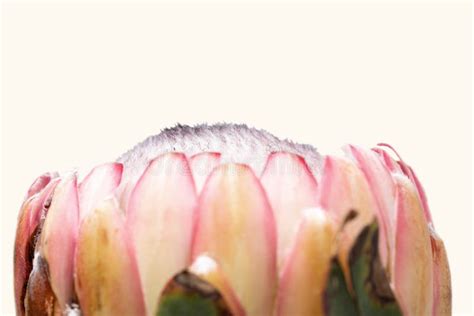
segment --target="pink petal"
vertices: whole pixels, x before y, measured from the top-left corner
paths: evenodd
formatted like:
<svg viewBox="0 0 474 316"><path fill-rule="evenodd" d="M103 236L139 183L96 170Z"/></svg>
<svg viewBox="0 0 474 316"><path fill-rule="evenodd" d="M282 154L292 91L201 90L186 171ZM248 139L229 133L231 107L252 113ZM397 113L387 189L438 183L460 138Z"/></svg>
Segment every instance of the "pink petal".
<svg viewBox="0 0 474 316"><path fill-rule="evenodd" d="M207 178L214 168L220 164L220 160L221 154L214 152L206 152L200 153L195 155L190 158L190 164L196 186L197 192L200 192Z"/></svg>
<svg viewBox="0 0 474 316"><path fill-rule="evenodd" d="M32 184L29 189L27 193L26 199L27 199L33 195L41 191L50 181L58 176L56 173L53 173L47 172L38 177Z"/></svg>
<svg viewBox="0 0 474 316"><path fill-rule="evenodd" d="M373 148L372 150L377 153L378 153L384 163L389 170L393 173L399 173L403 174L404 173L401 167L398 163L398 162L393 159L385 150L378 148Z"/></svg>
<svg viewBox="0 0 474 316"><path fill-rule="evenodd" d="M271 208L268 202L264 190L249 166L237 164L220 165L211 173L200 196L197 226L193 246L193 259L202 254L207 254L219 262L226 277L248 315L271 315L276 287L276 237L275 224Z"/></svg>
<svg viewBox="0 0 474 316"><path fill-rule="evenodd" d="M320 186L319 187L319 201L320 205L323 209L328 211L329 215L335 220L337 227L345 225L339 236L339 258L348 284L351 285L351 279L348 260L350 252L359 234L364 227L372 222L375 216L379 217L377 206L367 181L361 170L352 162L346 159L333 156L326 156L324 162ZM387 260L387 242L386 231L382 230L379 241L379 252L384 259ZM347 224L344 222L351 211L357 212L357 217ZM379 218L379 222L383 221Z"/></svg>
<svg viewBox="0 0 474 316"><path fill-rule="evenodd" d="M169 153L160 156L151 162L142 175L130 197L129 206L127 213L127 222L129 233L134 245L146 307L148 314L155 314L160 294L167 281L189 264L191 243L194 221L194 209L196 205L196 194L193 180L187 160L184 154L178 153Z"/></svg>
<svg viewBox="0 0 474 316"><path fill-rule="evenodd" d="M396 249L394 283L395 292L404 315L431 315L431 310L433 302L433 287L428 285L433 284L433 260L431 250L431 242L428 227L423 214L422 206L420 202L414 185L407 178L400 176L393 176L398 190L397 200L398 210L396 241Z"/></svg>
<svg viewBox="0 0 474 316"><path fill-rule="evenodd" d="M58 182L59 181L51 181L44 188L37 192L25 201L20 212L15 239L14 256L14 281L17 315L23 315L24 311L24 300L26 287L32 267L33 254L35 245L35 235L40 222L41 215L46 203L50 198Z"/></svg>
<svg viewBox="0 0 474 316"><path fill-rule="evenodd" d="M328 278L330 265L334 250L335 236L335 231L333 225L329 219L326 212L320 208L306 210L304 218L301 224L294 244L292 248L291 255L284 268L278 294L277 302L276 315L294 315L303 316L324 315L323 295L325 290Z"/></svg>
<svg viewBox="0 0 474 316"><path fill-rule="evenodd" d="M432 262L432 276L433 280L432 297L433 302L432 311L433 315L447 315L451 314L451 287L450 274L447 256L442 240L438 237L434 231L431 215L428 205L426 195L421 184L412 168L407 164L403 160L396 150L391 146L387 144L378 144L378 146L389 148L398 157L399 161L395 161L384 149L378 148L374 149L382 158L384 162L394 175L401 174L405 176L405 181L411 181L412 184L411 189L414 187L422 207L425 223L420 220L422 226L431 226L430 234ZM419 213L419 206L410 211ZM401 247L402 243L396 247ZM419 312L415 310L413 313ZM400 180L398 182L404 182ZM404 250L407 252L410 250Z"/></svg>
<svg viewBox="0 0 474 316"><path fill-rule="evenodd" d="M387 166L395 163L397 165L393 168L398 172L401 172L407 176L416 186L418 194L422 202L424 213L426 219L429 224L433 225L431 214L428 204L426 195L422 185L412 168L404 162L402 158L396 150L390 145L383 143L379 143L378 146L386 147L393 151L399 159L399 161L394 161L385 150L378 148L372 149L381 155L383 159ZM393 172L392 168L388 168Z"/></svg>
<svg viewBox="0 0 474 316"><path fill-rule="evenodd" d="M108 199L99 204L83 218L78 237L76 254L75 279L76 290L83 315L145 315L145 309L138 271L134 257L130 250L129 238L126 234L123 213L118 207L118 203L112 199Z"/></svg>
<svg viewBox="0 0 474 316"><path fill-rule="evenodd" d="M270 154L261 177L261 182L265 190L274 213L276 224L278 239L278 267L281 269L294 241L302 215L303 209L317 206L317 184L315 179L311 173L303 158L294 154L282 152Z"/></svg>
<svg viewBox="0 0 474 316"><path fill-rule="evenodd" d="M370 223L373 217L377 213L376 204L367 181L360 169L353 163L346 159L333 156L326 156L324 162L323 170L318 194L320 207L329 212L339 226L343 222L350 211L354 210L358 212L358 216L366 219L365 224Z"/></svg>
<svg viewBox="0 0 474 316"><path fill-rule="evenodd" d="M113 193L120 183L123 170L123 165L119 163L107 163L96 167L86 176L79 186L79 192L80 214L81 221L94 209L97 204L103 200L109 195Z"/></svg>
<svg viewBox="0 0 474 316"><path fill-rule="evenodd" d="M349 145L345 149L349 156L352 157L364 174L372 192L376 202L380 224L381 234L386 236L387 246L388 251L386 257L384 253L381 253L381 258L382 264L387 270L390 277L393 272L393 266L395 243L396 211L395 205L396 193L396 188L390 172L375 152L357 146Z"/></svg>
<svg viewBox="0 0 474 316"><path fill-rule="evenodd" d="M433 223L431 214L426 195L423 187L417 176L411 167L408 167L410 171L412 176L412 180L416 186L417 190L418 193L422 203L425 217L426 220L429 224L434 225Z"/></svg>
<svg viewBox="0 0 474 316"><path fill-rule="evenodd" d="M58 300L60 306L64 309L72 300L74 296L73 267L73 263L79 218L79 212L76 175L72 175L62 180L55 189L53 199L46 218L44 224L41 236L41 255L48 264L51 286Z"/></svg>
<svg viewBox="0 0 474 316"><path fill-rule="evenodd" d="M29 221L30 229L31 234L37 226L45 216L48 210L51 203L54 191L56 187L60 181L60 178L56 178L51 180L48 184L41 192L38 198L38 202L36 206L32 210L30 213Z"/></svg>
<svg viewBox="0 0 474 316"><path fill-rule="evenodd" d="M412 176L410 171L408 167L404 162L400 155L399 154L395 149L395 148L388 144L384 143L378 143L377 146L389 148L397 156L399 160L399 161L395 163L398 164L398 169L400 170L407 176L412 180ZM385 150L381 150L382 152L381 154L386 157L390 157L386 160L391 160L393 163L394 161L388 154ZM374 150L378 152L380 151Z"/></svg>

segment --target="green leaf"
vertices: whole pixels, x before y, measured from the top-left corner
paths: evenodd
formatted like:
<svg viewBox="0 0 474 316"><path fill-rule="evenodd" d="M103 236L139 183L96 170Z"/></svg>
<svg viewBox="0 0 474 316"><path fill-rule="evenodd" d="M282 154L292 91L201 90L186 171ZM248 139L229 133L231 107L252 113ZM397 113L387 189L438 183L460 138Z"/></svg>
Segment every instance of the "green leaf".
<svg viewBox="0 0 474 316"><path fill-rule="evenodd" d="M218 316L231 315L230 309L218 290L209 283L195 275L187 271L183 271L175 276L166 286L161 296L156 316Z"/></svg>
<svg viewBox="0 0 474 316"><path fill-rule="evenodd" d="M186 316L190 315L199 316L217 316L218 312L216 307L211 300L201 297L197 295L190 295L176 294L174 295L169 295L163 298L158 311L158 316Z"/></svg>
<svg viewBox="0 0 474 316"><path fill-rule="evenodd" d="M364 228L358 237L354 246L351 252L349 261L350 265L352 281L356 297L359 314L371 316L372 315L397 316L402 314L401 310L390 287L389 281L385 271L381 263L378 252L378 237L379 229L376 221Z"/></svg>
<svg viewBox="0 0 474 316"><path fill-rule="evenodd" d="M342 269L338 260L334 258L331 263L331 264L327 287L324 295L325 311L325 316L357 316L358 313L356 304L349 292L347 287Z"/></svg>

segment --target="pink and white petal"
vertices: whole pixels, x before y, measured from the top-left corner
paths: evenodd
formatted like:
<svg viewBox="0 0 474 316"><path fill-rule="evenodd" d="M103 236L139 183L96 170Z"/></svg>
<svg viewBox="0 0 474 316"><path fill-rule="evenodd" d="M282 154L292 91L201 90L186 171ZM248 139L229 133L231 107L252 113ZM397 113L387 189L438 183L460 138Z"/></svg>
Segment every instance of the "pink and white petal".
<svg viewBox="0 0 474 316"><path fill-rule="evenodd" d="M411 167L408 167L410 171L412 176L412 180L414 183L417 189L418 194L422 203L424 212L425 218L428 223L434 227L434 225L431 214L427 199L426 194L423 187L416 174Z"/></svg>
<svg viewBox="0 0 474 316"><path fill-rule="evenodd" d="M194 212L196 205L196 192L188 163L184 154L178 153L168 153L158 157L150 163L137 183L130 197L129 205L127 213L127 227L136 252L137 262L148 315L154 315L161 292L167 281L187 266L190 262L190 249L195 217Z"/></svg>
<svg viewBox="0 0 474 316"><path fill-rule="evenodd" d="M29 223L30 229L31 234L46 216L53 197L54 192L56 187L61 180L59 177L51 180L48 184L40 193L38 197L37 202L35 206L30 213Z"/></svg>
<svg viewBox="0 0 474 316"><path fill-rule="evenodd" d="M372 150L378 154L386 166L390 171L390 172L395 173L404 174L404 172L398 162L393 159L384 149L378 148L373 148Z"/></svg>
<svg viewBox="0 0 474 316"><path fill-rule="evenodd" d="M341 229L339 236L339 249L338 253L341 264L347 282L351 287L351 279L349 267L349 254L359 234L363 228L374 220L374 216L379 217L376 204L367 181L360 169L352 162L347 159L334 156L326 156L324 162L323 169L318 196L320 205L334 221L339 229ZM382 228L380 233L379 252L386 262L387 259L387 232ZM345 221L350 211L355 211L357 214L356 218L346 224Z"/></svg>
<svg viewBox="0 0 474 316"><path fill-rule="evenodd" d="M189 271L193 273L212 285L218 290L226 302L229 306L234 316L242 316L246 315L244 310L237 297L230 285L227 279L218 263L212 258L206 255L200 255L194 260L193 264L189 267Z"/></svg>
<svg viewBox="0 0 474 316"><path fill-rule="evenodd" d="M277 299L276 311L276 315L294 315L303 316L324 315L324 308L323 297L328 278L330 265L335 249L335 230L333 224L329 218L327 212L319 208L305 210L304 218L301 224L294 244L292 248L291 255L284 268Z"/></svg>
<svg viewBox="0 0 474 316"><path fill-rule="evenodd" d="M57 186L43 226L41 237L41 254L49 266L50 284L62 310L71 302L74 296L73 265L79 219L79 210L76 174L64 178Z"/></svg>
<svg viewBox="0 0 474 316"><path fill-rule="evenodd" d="M404 315L431 315L433 302L433 287L426 284L433 284L433 261L429 229L424 217L421 203L415 187L407 177L394 175L394 179L398 190L397 198L398 212L396 242L394 284L395 293Z"/></svg>
<svg viewBox="0 0 474 316"><path fill-rule="evenodd" d="M130 242L125 230L124 213L119 209L117 201L109 199L98 204L96 208L88 212L83 219L78 237L75 264L75 286L81 309L82 315L145 315L145 309L138 271L133 253L130 251L131 247Z"/></svg>
<svg viewBox="0 0 474 316"><path fill-rule="evenodd" d="M44 189L49 182L53 179L59 176L57 175L59 174L55 173L47 172L38 177L31 185L27 193L25 200Z"/></svg>
<svg viewBox="0 0 474 316"><path fill-rule="evenodd" d="M119 203L121 209L125 211L126 214L128 211L128 207L130 202L130 198L136 185L137 181L138 180L128 179L126 181L122 181L115 191L114 194Z"/></svg>
<svg viewBox="0 0 474 316"><path fill-rule="evenodd" d="M80 184L78 189L79 193L80 215L81 221L101 202L108 196L112 194L119 185L121 180L123 169L123 165L119 163L107 163L95 167L84 179Z"/></svg>
<svg viewBox="0 0 474 316"><path fill-rule="evenodd" d="M276 256L276 236L275 223L272 210L260 182L249 166L237 164L220 165L211 173L200 196L197 225L193 245L193 259L202 254L207 254L220 263L223 272L248 315L271 315L272 311L277 283Z"/></svg>
<svg viewBox="0 0 474 316"><path fill-rule="evenodd" d="M220 160L221 154L214 152L206 152L193 155L190 159L190 165L198 194L202 189L206 180L209 175L214 169L216 167L220 164Z"/></svg>
<svg viewBox="0 0 474 316"><path fill-rule="evenodd" d="M382 252L381 257L382 264L389 274L390 281L392 280L395 243L395 233L397 216L396 207L396 187L391 174L376 152L353 145L350 145L344 148L346 154L354 160L365 176L375 200L377 206L378 216L380 223L381 230L384 231L387 238L387 248L388 250L386 258Z"/></svg>
<svg viewBox="0 0 474 316"><path fill-rule="evenodd" d="M261 181L273 210L274 215L276 222L278 240L277 251L278 266L280 272L285 260L288 256L295 238L302 215L303 209L317 206L317 183L303 158L295 154L283 152L277 152L270 155L261 177Z"/></svg>
<svg viewBox="0 0 474 316"><path fill-rule="evenodd" d="M377 146L390 149L398 158L399 160L395 162L398 166L398 170L397 171L399 170L413 181L413 179L411 173L408 166L403 160L400 154L396 151L394 147L388 144L384 143L378 143ZM386 151L382 149L379 148L377 149L382 151L384 156L389 158L393 163L394 161ZM377 151L378 152L376 148L375 151Z"/></svg>
<svg viewBox="0 0 474 316"><path fill-rule="evenodd" d="M428 204L426 195L422 185L412 168L407 164L403 160L399 153L390 145L383 143L377 144L379 146L388 148L395 153L399 160L394 163L398 166L394 168L399 172L404 174L413 182L417 189L418 194L422 202L424 212L426 220L429 224L433 225L430 210ZM380 148L377 148L373 150L379 153L384 157L384 161L391 159L390 165L391 163L392 165L394 161L390 156L385 150ZM391 158L385 158L389 156Z"/></svg>
<svg viewBox="0 0 474 316"><path fill-rule="evenodd" d="M377 215L377 206L369 185L364 175L361 171L354 163L347 159L334 156L326 156L324 162L322 175L318 195L318 203L323 209L328 211L330 215L335 221L337 225L341 225L350 211L353 210L357 212L359 218L364 218L365 224L370 223L375 215Z"/></svg>

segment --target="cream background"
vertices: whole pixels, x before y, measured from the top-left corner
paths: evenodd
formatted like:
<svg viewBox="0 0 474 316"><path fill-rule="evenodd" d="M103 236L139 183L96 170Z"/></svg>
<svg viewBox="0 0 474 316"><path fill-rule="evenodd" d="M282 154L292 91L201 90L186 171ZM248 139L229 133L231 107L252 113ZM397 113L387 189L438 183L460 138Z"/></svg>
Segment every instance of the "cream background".
<svg viewBox="0 0 474 316"><path fill-rule="evenodd" d="M113 159L143 138L177 122L188 123L225 121L246 123L298 141L314 144L323 152L336 150L339 145L349 142L370 146L382 141L393 144L418 173L426 188L436 227L447 246L452 271L454 314L471 314L472 279L471 128L471 4L447 1L444 3L346 4L342 2L293 5L168 5L87 4L50 5L4 4L2 16L2 177L0 314L10 314L14 312L12 282L12 251L17 212L28 187L37 175L47 170L64 170L75 166L87 167Z"/></svg>

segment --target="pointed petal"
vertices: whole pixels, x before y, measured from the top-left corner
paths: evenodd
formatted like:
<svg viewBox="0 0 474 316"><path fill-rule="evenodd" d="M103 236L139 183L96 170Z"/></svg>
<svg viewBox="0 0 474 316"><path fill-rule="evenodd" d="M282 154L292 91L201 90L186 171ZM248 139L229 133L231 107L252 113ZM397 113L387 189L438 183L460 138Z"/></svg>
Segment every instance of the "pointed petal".
<svg viewBox="0 0 474 316"><path fill-rule="evenodd" d="M81 221L96 207L98 203L102 201L109 195L113 193L120 183L123 169L123 165L119 163L107 163L96 167L86 176L79 186L78 191L79 189L80 215Z"/></svg>
<svg viewBox="0 0 474 316"><path fill-rule="evenodd" d="M201 255L195 259L193 263L188 270L202 279L213 285L221 294L229 306L232 313L232 315L239 316L245 315L245 312L238 299L227 280L222 270L216 261L210 257L205 255Z"/></svg>
<svg viewBox="0 0 474 316"><path fill-rule="evenodd" d="M57 186L54 193L53 199L43 226L41 237L41 255L48 264L51 286L55 294L62 309L71 302L74 296L73 271L73 263L79 218L77 187L76 175L72 175L62 180Z"/></svg>
<svg viewBox="0 0 474 316"><path fill-rule="evenodd" d="M377 153L378 153L384 163L389 170L393 173L398 173L403 174L403 171L399 164L384 150L380 148L373 148L372 150Z"/></svg>
<svg viewBox="0 0 474 316"><path fill-rule="evenodd" d="M238 298L248 315L271 315L276 285L276 239L275 224L271 208L267 200L263 189L251 169L247 165L230 164L219 166L212 172L201 193L197 224L193 247L193 259L204 253L214 258L219 262Z"/></svg>
<svg viewBox="0 0 474 316"><path fill-rule="evenodd" d="M24 311L24 300L27 282L31 271L35 245L35 241L42 211L45 207L47 208L52 194L57 184L57 181L51 181L44 188L37 192L39 194L32 196L24 203L20 212L16 233L14 253L14 270L16 309L18 315L23 315Z"/></svg>
<svg viewBox="0 0 474 316"><path fill-rule="evenodd" d="M200 192L207 178L214 168L220 164L220 160L221 154L214 152L207 152L201 153L195 155L190 158L190 164L196 186L197 192Z"/></svg>
<svg viewBox="0 0 474 316"><path fill-rule="evenodd" d="M125 214L127 214L130 201L130 198L137 183L137 180L129 179L125 180L127 181L122 181L120 185L116 188L116 190L114 194L115 196L118 200L120 208L125 211Z"/></svg>
<svg viewBox="0 0 474 316"><path fill-rule="evenodd" d="M328 278L331 261L334 252L335 234L333 224L327 216L326 212L319 208L305 210L305 214L292 249L291 255L284 268L277 298L277 315L296 315L301 316L324 315L324 306L323 297Z"/></svg>
<svg viewBox="0 0 474 316"><path fill-rule="evenodd" d="M26 199L30 198L30 197L44 189L46 186L50 181L58 176L56 173L53 173L47 172L38 177L32 184L29 189L27 193Z"/></svg>
<svg viewBox="0 0 474 316"><path fill-rule="evenodd" d="M368 223L376 213L376 204L367 181L364 175L356 165L350 161L346 159L333 156L326 156L324 162L322 175L318 195L320 206L329 212L331 217L335 220L338 226L342 224L348 214L352 210L357 210L359 219L361 217L366 219Z"/></svg>
<svg viewBox="0 0 474 316"><path fill-rule="evenodd" d="M430 255L425 247L421 252L422 258L418 264L422 265L425 273L421 275L416 276L415 282L430 282L425 280L427 278L432 278L433 282L433 287L424 287L425 291L421 293L422 299L428 300L432 299L432 315L447 315L451 314L451 287L449 266L445 249L441 240L435 233L429 208L424 190L415 173L409 165L405 163L396 150L391 146L387 144L378 144L378 146L389 148L398 157L399 161L395 161L384 149L379 148L373 149L379 154L386 165L391 171L394 178L402 178L398 180L400 185L405 185L409 188L405 189L412 194L415 190L419 203L413 202L414 206L406 202L405 205L399 205L399 212L401 207L406 208L405 213L412 212L411 216L417 216L418 223L423 229L412 227L412 237L420 247L426 244L426 239L425 227L427 226L430 234L432 265L432 272L430 276L430 266L423 266L423 260L427 260ZM411 243L411 250L405 247L403 242L398 243L397 239L397 256L402 264L406 264L404 256L410 261L410 251L417 251ZM413 307L414 303L403 297L401 303L409 307L404 306L407 313L415 314L421 311ZM406 283L405 287L409 287L412 285L406 280L412 277L405 271L400 271L399 276L402 274L406 277L400 281L398 285L401 286ZM398 223L400 230L406 229L403 224ZM424 217L424 223L420 217L420 207ZM405 221L416 221L410 217ZM408 218L403 213L397 216L402 216ZM396 288L398 291L402 292L405 290ZM405 190L402 190L399 194L401 196ZM403 197L399 200L409 200ZM396 238L403 239L402 235ZM412 196L413 201L417 199ZM408 244L408 239L404 241ZM408 185L409 181L412 185ZM428 308L425 312L429 312Z"/></svg>
<svg viewBox="0 0 474 316"><path fill-rule="evenodd" d="M418 198L416 189L409 179L403 176L394 176L398 192L397 199L398 211L396 241L396 250L394 283L395 291L401 307L405 315L431 315L433 288L431 285L433 282L433 262L431 250L431 242L428 227L423 214L422 206Z"/></svg>
<svg viewBox="0 0 474 316"><path fill-rule="evenodd" d="M335 220L337 228L341 229L339 236L339 259L350 290L352 288L348 261L350 251L361 230L368 224L372 222L375 216L379 216L375 202L369 186L363 174L357 166L349 160L333 156L326 156L324 162L323 170L318 194L320 204L323 209L328 211L329 215ZM387 258L386 236L383 232L379 245L379 249L383 257ZM354 219L347 223L344 222L350 211L355 211L357 215Z"/></svg>
<svg viewBox="0 0 474 316"><path fill-rule="evenodd" d="M37 202L31 210L29 220L30 232L33 232L37 227L43 221L46 216L52 201L53 195L56 187L60 181L60 178L56 178L51 181L48 184L40 193L38 197Z"/></svg>
<svg viewBox="0 0 474 316"><path fill-rule="evenodd" d="M431 238L431 243L433 259L433 315L436 316L451 315L452 311L452 306L451 279L447 255L443 241L432 231Z"/></svg>
<svg viewBox="0 0 474 316"><path fill-rule="evenodd" d="M376 145L388 148L395 153L399 160L400 161L395 161L384 149L378 148L372 149L379 154L386 165L392 173L401 173L406 175L414 184L416 186L419 197L422 203L425 217L428 223L429 224L433 225L432 220L431 213L428 204L426 195L422 185L417 176L413 170L409 165L405 163L397 151L390 145L382 143Z"/></svg>
<svg viewBox="0 0 474 316"><path fill-rule="evenodd" d="M133 241L148 315L155 314L156 305L161 292L167 281L174 275L185 268L189 263L190 251L194 219L194 209L196 205L196 196L194 184L186 157L179 153L170 153L160 156L152 161L144 172L131 195L127 214L128 230Z"/></svg>
<svg viewBox="0 0 474 316"><path fill-rule="evenodd" d="M266 192L274 213L276 222L278 241L278 266L280 271L290 251L302 217L302 213L305 208L315 207L317 204L317 184L315 179L311 173L303 158L294 154L282 152L278 152L270 155L261 177L261 182Z"/></svg>
<svg viewBox="0 0 474 316"><path fill-rule="evenodd" d="M396 151L394 147L388 144L384 143L378 143L377 146L390 149L398 158L400 160L396 161L392 158L390 156L386 151L380 148L377 148L373 149L373 150L381 155L382 159L388 167L390 171L402 173L409 177L414 183L411 172L408 165L404 162L400 154Z"/></svg>
<svg viewBox="0 0 474 316"><path fill-rule="evenodd" d="M419 179L416 174L411 167L408 167L412 175L412 180L416 186L417 190L418 193L422 203L425 217L427 223L433 225L432 217L431 214L427 199L426 194L422 185Z"/></svg>
<svg viewBox="0 0 474 316"><path fill-rule="evenodd" d="M380 231L382 235L386 237L388 251L386 255L384 252L380 253L382 264L386 269L389 274L390 279L393 272L393 266L395 243L396 209L395 210L396 188L390 172L375 152L356 146L350 145L344 149L348 155L353 158L356 163L364 174L372 192L377 206L378 218L380 221Z"/></svg>
<svg viewBox="0 0 474 316"><path fill-rule="evenodd" d="M130 249L130 243L126 234L123 213L118 207L117 202L111 198L99 204L96 209L89 212L84 218L78 236L75 265L75 286L83 315L143 315L145 310L138 272L134 256Z"/></svg>

